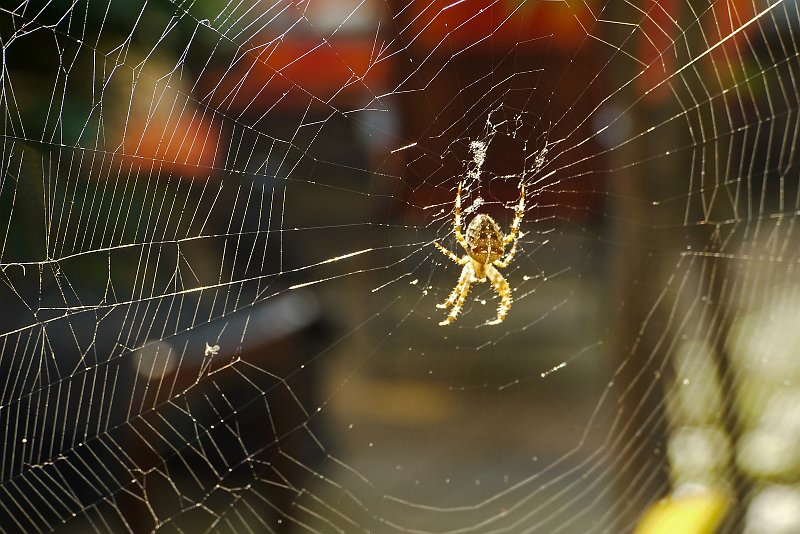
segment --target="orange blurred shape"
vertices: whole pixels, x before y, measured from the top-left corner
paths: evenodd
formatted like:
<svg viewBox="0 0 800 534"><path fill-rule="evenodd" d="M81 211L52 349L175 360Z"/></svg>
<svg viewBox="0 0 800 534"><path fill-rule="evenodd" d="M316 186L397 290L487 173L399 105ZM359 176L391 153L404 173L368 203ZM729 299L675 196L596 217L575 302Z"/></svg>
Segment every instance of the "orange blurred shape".
<svg viewBox="0 0 800 534"><path fill-rule="evenodd" d="M744 39L748 31L752 31L757 25L753 24L743 29L744 25L750 21L756 14L753 0L718 0L711 5L711 13L704 17L704 26L705 34L711 45L728 38L722 46L733 46Z"/></svg>
<svg viewBox="0 0 800 534"><path fill-rule="evenodd" d="M645 14L638 29L638 59L647 66L636 80L636 86L640 94L650 103L659 103L669 96L669 79L675 74L676 53L673 44L682 31L677 22L680 17L682 4L677 0L644 0L642 8Z"/></svg>
<svg viewBox="0 0 800 534"><path fill-rule="evenodd" d="M597 2L590 0L569 0L558 2L547 2L523 0L433 0L424 2L412 2L404 12L404 19L410 22L410 28L404 32L412 44L434 51L449 54L465 48L474 46L478 48L528 46L546 48L558 45L563 49L575 49L584 41L594 22L591 7Z"/></svg>
<svg viewBox="0 0 800 534"><path fill-rule="evenodd" d="M645 14L639 26L638 59L647 66L635 82L639 92L649 103L659 103L670 96L669 81L676 71L676 53L673 42L685 32L678 25L682 12L682 3L677 0L643 0L642 9ZM725 75L729 65L741 65L741 58L736 48L745 43L748 34L757 28L757 24L746 25L756 14L752 0L717 0L700 17L704 35L709 47L722 43L709 53L706 63L714 71L714 75Z"/></svg>
<svg viewBox="0 0 800 534"><path fill-rule="evenodd" d="M718 71L729 68L728 64L741 65L742 57L737 49L741 46L746 47L748 34L758 29L758 23L753 23L748 26L744 26L756 16L756 9L752 0L718 0L712 4L711 9L703 18L703 26L706 38L712 48L716 43L722 43L709 54L711 67ZM771 19L766 20L771 23Z"/></svg>
<svg viewBox="0 0 800 534"><path fill-rule="evenodd" d="M304 107L310 104L315 107L341 106L345 102L358 102L369 101L380 92L388 73L388 62L376 60L378 49L374 48L374 36L361 38L347 36L324 39L318 36L286 37L255 45L231 67L223 66L204 78L203 85L211 95L212 106L227 110L262 112L274 106Z"/></svg>
<svg viewBox="0 0 800 534"><path fill-rule="evenodd" d="M193 179L206 178L211 174L215 161L220 140L220 129L211 121L203 116L200 111L185 108L181 114L177 112L177 117L156 113L149 117L132 116L126 129L123 145L123 158L130 163L176 174L182 177Z"/></svg>

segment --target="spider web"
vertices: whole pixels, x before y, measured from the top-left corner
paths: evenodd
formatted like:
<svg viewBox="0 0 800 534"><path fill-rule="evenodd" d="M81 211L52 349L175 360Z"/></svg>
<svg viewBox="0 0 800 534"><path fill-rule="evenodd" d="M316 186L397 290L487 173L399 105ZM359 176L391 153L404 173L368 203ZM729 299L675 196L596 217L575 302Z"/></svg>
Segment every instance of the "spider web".
<svg viewBox="0 0 800 534"><path fill-rule="evenodd" d="M10 2L0 8L2 147L0 154L0 433L0 529L4 531L445 532L631 532L646 509L661 498L713 498L724 504L724 532L797 532L800 527L800 367L798 363L797 186L799 10L794 0L499 0L41 1ZM507 233L524 183L527 201L515 259L502 271L515 297L505 322L490 326L499 300L490 284L474 284L458 320L443 328L439 308L457 282L459 269L434 247L435 240L461 257L453 232L453 205L461 182L465 224L477 213L490 214Z"/></svg>

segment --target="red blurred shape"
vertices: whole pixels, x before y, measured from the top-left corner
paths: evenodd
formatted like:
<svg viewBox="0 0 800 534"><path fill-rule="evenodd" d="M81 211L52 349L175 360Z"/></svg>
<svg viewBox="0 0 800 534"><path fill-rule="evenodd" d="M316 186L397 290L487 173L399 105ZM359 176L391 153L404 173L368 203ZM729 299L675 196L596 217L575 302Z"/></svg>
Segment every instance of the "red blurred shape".
<svg viewBox="0 0 800 534"><path fill-rule="evenodd" d="M596 3L590 0L580 1L545 2L522 0L434 0L423 2L411 2L406 18L410 20L409 40L430 50L438 49L443 41L449 45L443 49L449 53L469 47L485 48L499 46L509 48L523 44L527 40L543 38L539 43L542 48L558 45L564 49L575 49L582 43L594 21L590 6ZM529 45L536 47L536 41L529 41Z"/></svg>
<svg viewBox="0 0 800 534"><path fill-rule="evenodd" d="M668 80L675 73L676 55L673 45L675 39L682 31L677 23L681 13L681 3L677 0L645 0L643 8L646 14L639 27L639 58L646 66L643 73L636 79L636 85L640 93L651 103L660 103L670 95Z"/></svg>
<svg viewBox="0 0 800 534"><path fill-rule="evenodd" d="M358 37L339 37L329 40L317 38L286 38L257 45L230 68L218 69L204 80L205 89L213 92L211 99L212 106L240 111L248 110L254 112L266 110L276 104L293 107L318 106L323 107L334 102L338 108L345 102L361 102L376 95L373 88L382 87L388 72L387 61L376 61L372 40Z"/></svg>

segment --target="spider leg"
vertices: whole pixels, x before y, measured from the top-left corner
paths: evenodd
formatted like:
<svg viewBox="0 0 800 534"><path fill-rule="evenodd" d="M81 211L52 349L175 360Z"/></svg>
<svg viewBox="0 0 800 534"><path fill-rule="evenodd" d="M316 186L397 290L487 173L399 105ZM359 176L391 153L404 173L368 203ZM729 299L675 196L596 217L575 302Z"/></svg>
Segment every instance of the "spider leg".
<svg viewBox="0 0 800 534"><path fill-rule="evenodd" d="M516 242L512 245L512 249L506 257L502 260L499 259L494 261L493 264L496 267L500 269L507 267L510 262L513 258L515 251Z"/></svg>
<svg viewBox="0 0 800 534"><path fill-rule="evenodd" d="M438 308L443 309L449 307L456 301L462 290L465 283L470 281L472 273L472 269L470 265L465 265L461 272L459 279L456 285L453 289L445 302L436 305Z"/></svg>
<svg viewBox="0 0 800 534"><path fill-rule="evenodd" d="M512 299L511 291L508 283L499 271L492 266L486 266L486 273L493 287L501 298L501 301L498 307L497 316L493 321L490 321L486 324L493 325L501 323L505 318L507 313L511 307Z"/></svg>
<svg viewBox="0 0 800 534"><path fill-rule="evenodd" d="M465 265L469 261L465 258L460 258L444 247L438 242L434 242L434 244L443 254L456 263L460 265Z"/></svg>
<svg viewBox="0 0 800 534"><path fill-rule="evenodd" d="M470 289L472 274L472 268L470 264L464 266L459 283L456 287L448 300L457 295L455 302L449 313L445 319L438 324L441 326L445 326L451 324L455 321L463 306Z"/></svg>
<svg viewBox="0 0 800 534"><path fill-rule="evenodd" d="M454 209L454 233L458 242L465 250L469 251L467 243L462 231L461 208L461 200L462 186L463 182L459 181L456 199Z"/></svg>
<svg viewBox="0 0 800 534"><path fill-rule="evenodd" d="M515 217L512 223L510 233L503 238L504 244L512 244L511 248L506 256L501 260L495 260L494 265L500 268L506 267L513 259L515 255L517 246L519 230L524 215L525 201L525 187L523 183L521 186L520 198L515 211Z"/></svg>

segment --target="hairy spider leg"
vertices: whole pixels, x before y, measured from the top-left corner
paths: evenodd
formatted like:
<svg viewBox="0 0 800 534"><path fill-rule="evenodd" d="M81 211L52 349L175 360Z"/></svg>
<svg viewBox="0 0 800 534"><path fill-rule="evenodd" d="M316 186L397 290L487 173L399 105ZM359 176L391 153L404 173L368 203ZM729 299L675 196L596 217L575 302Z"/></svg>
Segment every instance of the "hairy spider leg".
<svg viewBox="0 0 800 534"><path fill-rule="evenodd" d="M434 242L434 244L443 254L456 263L460 265L465 265L469 260L467 256L460 258L437 242Z"/></svg>
<svg viewBox="0 0 800 534"><path fill-rule="evenodd" d="M498 307L497 316L494 320L487 323L489 325L493 325L501 323L505 318L507 313L511 307L512 299L511 291L508 283L500 272L490 265L486 267L486 274L494 288L501 298L501 301Z"/></svg>
<svg viewBox="0 0 800 534"><path fill-rule="evenodd" d="M449 295L446 301L440 304L437 304L436 307L441 309L449 307L456 301L462 290L465 283L470 283L474 273L470 264L467 262L461 272L458 282Z"/></svg>
<svg viewBox="0 0 800 534"><path fill-rule="evenodd" d="M454 233L457 240L464 250L469 251L468 245L462 231L461 208L461 203L462 181L459 181L456 199L454 209Z"/></svg>
<svg viewBox="0 0 800 534"><path fill-rule="evenodd" d="M493 262L494 265L499 268L505 268L513 259L515 255L517 247L519 229L524 216L525 198L525 187L522 183L521 188L520 199L517 206L514 219L512 223L510 233L504 237L503 242L507 244L511 243L511 248L506 256L502 260L498 259Z"/></svg>
<svg viewBox="0 0 800 534"><path fill-rule="evenodd" d="M451 294L451 296L458 295L456 300L447 317L438 324L441 326L445 326L451 324L457 317L461 310L468 295L470 288L473 274L471 265L469 263L462 269L462 274L456 287Z"/></svg>

